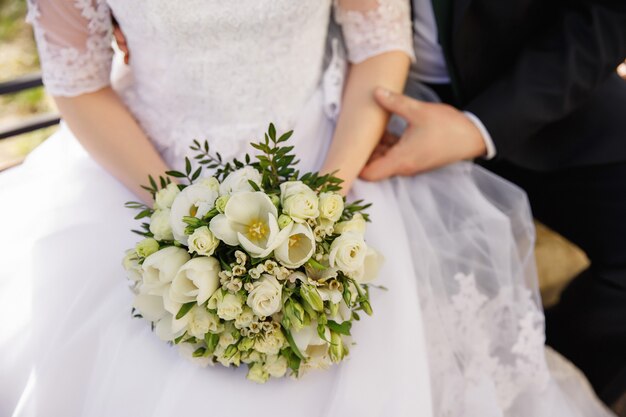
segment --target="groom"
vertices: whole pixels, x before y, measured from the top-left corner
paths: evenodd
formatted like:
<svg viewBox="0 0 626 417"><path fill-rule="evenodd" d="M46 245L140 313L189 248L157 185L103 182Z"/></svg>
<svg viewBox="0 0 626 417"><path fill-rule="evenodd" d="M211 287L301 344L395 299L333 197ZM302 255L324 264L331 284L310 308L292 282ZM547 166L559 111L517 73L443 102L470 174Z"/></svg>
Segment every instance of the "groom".
<svg viewBox="0 0 626 417"><path fill-rule="evenodd" d="M381 105L405 118L409 124L401 139L385 136L361 177L376 181L394 175L412 175L465 159L482 158L482 165L519 185L527 191L536 217L581 247L591 259L591 267L575 279L562 295L560 304L546 312L547 342L583 370L602 399L609 405L624 401L626 389L626 82L617 76L615 69L626 56L626 2L622 0L571 0L563 2L540 0L413 0L414 40L417 60L412 69L409 83L418 81L431 87L446 104L425 103L381 90L375 94Z"/></svg>

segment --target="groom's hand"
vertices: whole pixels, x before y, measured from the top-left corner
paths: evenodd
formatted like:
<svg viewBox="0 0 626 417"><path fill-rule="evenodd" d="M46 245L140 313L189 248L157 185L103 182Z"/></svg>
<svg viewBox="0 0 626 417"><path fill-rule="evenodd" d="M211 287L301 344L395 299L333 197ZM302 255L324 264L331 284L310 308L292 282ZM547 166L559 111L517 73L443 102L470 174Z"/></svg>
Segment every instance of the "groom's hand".
<svg viewBox="0 0 626 417"><path fill-rule="evenodd" d="M370 160L361 173L361 178L370 181L381 180L395 175L408 176L438 168L451 163L483 156L487 153L485 142L480 131L464 113L447 104L423 102L379 88L375 93L376 100L383 108L404 118L408 124L406 130L396 143L389 137L384 138L374 152Z"/></svg>

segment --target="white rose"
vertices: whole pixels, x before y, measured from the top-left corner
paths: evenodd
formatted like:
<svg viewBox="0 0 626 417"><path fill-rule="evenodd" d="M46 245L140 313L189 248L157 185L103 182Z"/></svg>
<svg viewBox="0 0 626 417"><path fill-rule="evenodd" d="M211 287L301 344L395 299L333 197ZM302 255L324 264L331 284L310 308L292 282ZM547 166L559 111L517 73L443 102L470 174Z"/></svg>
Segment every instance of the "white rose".
<svg viewBox="0 0 626 417"><path fill-rule="evenodd" d="M340 218L343 212L344 208L344 201L342 196L336 193L330 192L325 192L320 194L319 201L320 217L329 220L333 222L337 222Z"/></svg>
<svg viewBox="0 0 626 417"><path fill-rule="evenodd" d="M235 320L234 326L238 329L242 329L248 327L253 322L254 318L254 313L253 313L252 309L247 306L245 306L242 311L241 313Z"/></svg>
<svg viewBox="0 0 626 417"><path fill-rule="evenodd" d="M238 295L233 294L229 293L225 293L217 302L217 314L221 319L229 321L234 320L242 313L243 301Z"/></svg>
<svg viewBox="0 0 626 417"><path fill-rule="evenodd" d="M342 222L335 224L334 229L335 233L342 234L346 232L357 232L364 235L366 230L366 222L363 217L360 213L356 213L350 220Z"/></svg>
<svg viewBox="0 0 626 417"><path fill-rule="evenodd" d="M267 333L263 336L257 337L255 340L254 349L261 353L267 354L274 355L278 354L285 344L286 340L284 336L280 330L277 330L270 333Z"/></svg>
<svg viewBox="0 0 626 417"><path fill-rule="evenodd" d="M286 239L291 230L290 226L280 230L277 221L277 210L269 197L262 192L249 192L243 191L235 194L229 199L225 207L224 214L219 214L211 220L209 228L216 237L231 246L241 245L252 257L263 258L267 256Z"/></svg>
<svg viewBox="0 0 626 417"><path fill-rule="evenodd" d="M357 271L358 272L352 276L357 282L361 284L365 284L375 280L378 276L383 263L384 263L384 258L382 254L372 248L368 248L364 261L364 263L361 269Z"/></svg>
<svg viewBox="0 0 626 417"><path fill-rule="evenodd" d="M172 208L171 207L176 197L180 192L178 185L174 183L169 183L167 187L160 190L155 194L155 204L154 208L160 210Z"/></svg>
<svg viewBox="0 0 626 417"><path fill-rule="evenodd" d="M156 210L151 217L150 222L149 231L153 234L155 239L160 241L167 240L173 240L174 236L170 222L170 209L164 209L162 210Z"/></svg>
<svg viewBox="0 0 626 417"><path fill-rule="evenodd" d="M266 372L271 376L277 378L283 377L287 373L288 364L286 358L282 356L274 355L268 355L263 366Z"/></svg>
<svg viewBox="0 0 626 417"><path fill-rule="evenodd" d="M218 274L220 271L220 263L216 258L210 257L197 257L186 262L178 271L173 281L169 290L170 299L177 303L183 304L195 301L199 305L203 304L210 298L220 285L220 281Z"/></svg>
<svg viewBox="0 0 626 417"><path fill-rule="evenodd" d="M329 263L331 267L336 267L346 274L354 274L361 270L363 267L368 248L361 233L351 231L344 233L335 239L331 245L329 255Z"/></svg>
<svg viewBox="0 0 626 417"><path fill-rule="evenodd" d="M206 226L201 226L203 227L198 228L189 236L188 241L189 251L190 253L195 252L199 255L206 256L211 256L218 247L220 242Z"/></svg>
<svg viewBox="0 0 626 417"><path fill-rule="evenodd" d="M262 176L257 170L250 166L246 166L231 173L224 179L219 188L220 195L228 195L244 191L255 191L248 181L252 181L260 187L262 182Z"/></svg>
<svg viewBox="0 0 626 417"><path fill-rule="evenodd" d="M160 250L147 257L142 264L143 276L143 283L141 287L141 292L146 294L157 295L162 295L166 291L179 270L190 258L186 250L174 246L170 246Z"/></svg>
<svg viewBox="0 0 626 417"><path fill-rule="evenodd" d="M198 183L189 186L182 190L175 199L172 205L170 215L170 222L174 238L182 244L187 245L188 237L185 233L187 225L182 219L187 216L201 218L205 216L213 207L218 196L218 192L205 183Z"/></svg>
<svg viewBox="0 0 626 417"><path fill-rule="evenodd" d="M265 273L261 278L254 283L254 288L249 294L247 300L247 304L257 316L262 316L267 317L279 311L282 305L282 286L275 277Z"/></svg>
<svg viewBox="0 0 626 417"><path fill-rule="evenodd" d="M307 223L296 223L292 228L288 238L279 246L275 249L274 254L277 260L287 267L294 269L300 267L308 261L315 252L315 238L311 229Z"/></svg>
<svg viewBox="0 0 626 417"><path fill-rule="evenodd" d="M205 186L214 191L219 192L220 184L218 180L214 177L206 177L202 178L198 181L195 183Z"/></svg>
<svg viewBox="0 0 626 417"><path fill-rule="evenodd" d="M309 187L300 181L291 181L280 184L281 196L281 202L284 212L290 216L296 222L301 223L309 219L316 219L319 215L319 202L316 193Z"/></svg>
<svg viewBox="0 0 626 417"><path fill-rule="evenodd" d="M261 384L265 383L269 378L269 374L265 369L262 364L257 362L252 365L249 369L246 378L251 381Z"/></svg>
<svg viewBox="0 0 626 417"><path fill-rule="evenodd" d="M211 313L203 306L194 305L181 319L174 319L172 323L172 328L174 332L184 333L185 331L190 335L199 339L203 339L206 333L209 333L210 328L214 320Z"/></svg>

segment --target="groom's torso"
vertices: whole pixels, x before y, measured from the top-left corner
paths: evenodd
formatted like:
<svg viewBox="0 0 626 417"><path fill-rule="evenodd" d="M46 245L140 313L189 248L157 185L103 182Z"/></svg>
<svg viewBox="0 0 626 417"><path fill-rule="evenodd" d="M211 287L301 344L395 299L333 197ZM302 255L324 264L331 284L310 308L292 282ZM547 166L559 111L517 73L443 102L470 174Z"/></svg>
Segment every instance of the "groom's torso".
<svg viewBox="0 0 626 417"><path fill-rule="evenodd" d="M520 65L519 57L525 49L539 44L547 32L561 30L563 18L563 6L556 1L538 0L414 0L414 6L421 1L431 1L436 19L438 36L457 99L457 105L464 107L487 90L494 83L511 73L513 68ZM626 117L615 118L613 108L626 108L626 84L616 76L612 76L598 86L597 90L581 108L562 120L549 124L525 143L520 156L520 164L539 169L553 169L562 166L562 153L570 153L572 146L581 149L569 163L573 165L585 165L626 160L626 145L622 135L626 130ZM543 75L551 71L560 71L564 80L574 78L584 69L571 65L560 68L515 68L533 75L534 80L540 82ZM577 39L568 34L564 34L553 44L542 43L535 51L547 54L561 53L563 42L593 42L588 39ZM550 90L552 79L544 86Z"/></svg>

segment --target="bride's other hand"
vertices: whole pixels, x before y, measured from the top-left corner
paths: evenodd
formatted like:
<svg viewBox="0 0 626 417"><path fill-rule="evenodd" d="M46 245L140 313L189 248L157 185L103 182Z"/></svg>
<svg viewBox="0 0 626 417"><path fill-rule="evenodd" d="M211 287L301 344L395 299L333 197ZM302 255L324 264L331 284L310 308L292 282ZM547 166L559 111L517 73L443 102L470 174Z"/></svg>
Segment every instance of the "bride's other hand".
<svg viewBox="0 0 626 417"><path fill-rule="evenodd" d="M367 181L377 181L397 175L408 176L431 170L456 162L484 156L487 150L483 136L474 123L463 113L451 106L445 104L423 102L383 89L376 89L375 98L383 108L404 118L408 124L406 130L396 144L389 146L389 138L378 147L359 176Z"/></svg>

